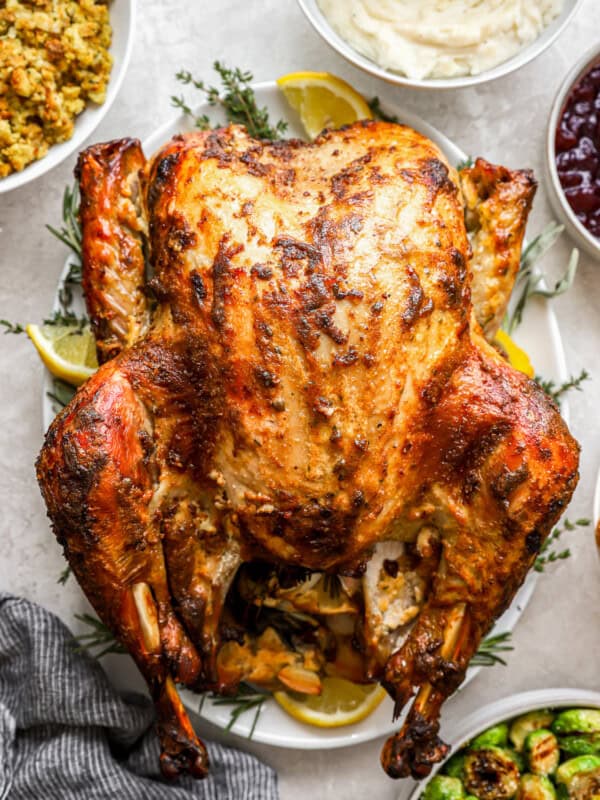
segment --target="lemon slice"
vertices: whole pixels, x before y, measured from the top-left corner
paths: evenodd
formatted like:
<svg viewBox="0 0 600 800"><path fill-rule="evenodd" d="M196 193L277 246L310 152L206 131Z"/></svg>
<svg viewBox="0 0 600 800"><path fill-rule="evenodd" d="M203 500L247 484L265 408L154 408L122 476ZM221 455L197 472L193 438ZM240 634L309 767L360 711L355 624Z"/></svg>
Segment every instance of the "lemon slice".
<svg viewBox="0 0 600 800"><path fill-rule="evenodd" d="M365 718L377 708L387 693L379 684L356 684L341 678L327 677L322 680L322 691L320 695L304 695L282 691L273 692L276 702L295 719L314 726L325 728L338 727L355 723Z"/></svg>
<svg viewBox="0 0 600 800"><path fill-rule="evenodd" d="M77 323L70 325L44 325L40 326L33 324L26 325L26 330L46 367L56 377L70 384L78 386L85 382L98 368L94 335L88 325L82 327Z"/></svg>
<svg viewBox="0 0 600 800"><path fill-rule="evenodd" d="M364 98L350 85L339 77L326 72L312 72L304 71L285 75L278 79L277 83L291 107L298 112L303 126L308 136L313 139L325 128L337 128L361 119L372 119L372 114Z"/></svg>
<svg viewBox="0 0 600 800"><path fill-rule="evenodd" d="M511 337L501 329L496 334L494 340L506 354L511 365L533 379L535 372L527 353L515 343Z"/></svg>

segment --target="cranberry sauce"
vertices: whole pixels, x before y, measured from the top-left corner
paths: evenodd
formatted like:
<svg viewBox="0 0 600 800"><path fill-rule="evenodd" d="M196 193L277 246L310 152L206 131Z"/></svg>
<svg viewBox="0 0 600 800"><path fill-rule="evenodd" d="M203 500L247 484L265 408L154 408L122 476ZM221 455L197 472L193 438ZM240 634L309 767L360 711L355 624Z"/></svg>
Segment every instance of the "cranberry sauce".
<svg viewBox="0 0 600 800"><path fill-rule="evenodd" d="M558 125L555 142L557 172L568 202L583 225L596 237L600 239L600 62L596 62L576 83L569 94Z"/></svg>

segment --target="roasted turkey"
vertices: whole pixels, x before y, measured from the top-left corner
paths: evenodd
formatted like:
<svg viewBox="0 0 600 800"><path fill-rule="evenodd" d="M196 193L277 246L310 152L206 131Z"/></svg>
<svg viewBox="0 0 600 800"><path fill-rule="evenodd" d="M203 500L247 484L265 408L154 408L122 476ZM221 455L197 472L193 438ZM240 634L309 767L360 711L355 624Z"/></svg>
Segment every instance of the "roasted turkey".
<svg viewBox="0 0 600 800"><path fill-rule="evenodd" d="M195 690L233 693L240 682L318 693L323 674L382 681L399 711L417 694L401 729L383 748L383 766L390 775L423 777L448 749L438 738L440 706L457 688L483 636L508 605L575 489L579 451L556 407L535 382L515 370L490 342L505 312L518 267L524 230L535 189L532 175L478 161L458 174L432 142L406 126L370 121L322 134L315 142L254 140L239 126L177 136L147 162L137 141L127 139L89 147L79 159L83 245L83 287L102 366L51 425L37 465L38 477L56 535L92 606L136 660L156 703L163 773L205 775L209 764L175 689L177 682Z"/></svg>

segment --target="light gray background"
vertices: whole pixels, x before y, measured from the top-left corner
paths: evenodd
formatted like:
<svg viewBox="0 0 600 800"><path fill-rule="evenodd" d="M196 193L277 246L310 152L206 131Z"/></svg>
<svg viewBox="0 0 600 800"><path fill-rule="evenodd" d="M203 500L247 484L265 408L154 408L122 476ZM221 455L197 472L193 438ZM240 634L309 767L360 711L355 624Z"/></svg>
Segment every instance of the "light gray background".
<svg viewBox="0 0 600 800"><path fill-rule="evenodd" d="M541 183L529 231L537 231L552 217L544 186L544 138L551 103L562 77L580 54L600 39L600 3L588 0L552 49L516 74L478 88L442 93L420 93L384 85L349 67L320 40L305 21L293 0L234 2L230 0L141 0L132 59L121 93L93 139L99 140L128 135L143 138L172 115L169 96L180 91L173 74L182 66L210 78L215 57L252 70L257 80L266 80L297 69L329 70L344 76L368 94L378 94L423 116L468 152L514 167L533 167ZM41 394L42 368L26 337L0 336L0 398L1 530L0 585L44 604L72 625L74 613L86 605L73 580L64 588L55 582L64 565L60 550L49 531L32 467L41 442ZM600 567L591 529L571 535L572 558L543 575L533 599L517 627L508 666L484 670L462 695L445 708L448 719L517 690L561 685L600 689ZM61 194L74 166L72 159L30 185L0 197L0 317L23 321L39 321L49 312L65 254L64 248L44 231L44 224L59 222ZM575 285L568 295L554 301L564 339L571 373L587 367L594 379L571 398L572 429L582 444L581 482L568 516L591 516L593 491L600 453L598 346L600 342L600 265L583 256ZM282 750L235 739L238 745L253 750L279 771L282 798L394 798L400 787L385 776L379 765L380 741L336 751L310 752ZM565 265L571 243L566 241L555 248L545 265L549 274L558 274ZM111 675L121 684L130 681L125 658L116 657L106 663ZM201 723L208 736L216 731Z"/></svg>

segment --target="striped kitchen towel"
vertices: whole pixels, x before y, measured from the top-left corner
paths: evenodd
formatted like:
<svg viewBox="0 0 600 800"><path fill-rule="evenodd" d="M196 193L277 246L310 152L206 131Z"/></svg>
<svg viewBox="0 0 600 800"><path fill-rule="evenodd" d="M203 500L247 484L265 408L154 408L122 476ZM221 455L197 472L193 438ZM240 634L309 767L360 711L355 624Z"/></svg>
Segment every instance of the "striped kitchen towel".
<svg viewBox="0 0 600 800"><path fill-rule="evenodd" d="M110 684L100 666L88 657L75 652L72 635L58 618L27 600L0 593L0 800L91 800L108 798L124 800L278 800L277 779L273 771L250 755L216 744L208 745L211 767L210 775L205 781L195 781L186 775L171 785L161 780L158 765L158 744L153 728L154 711L150 701L140 695L122 698Z"/></svg>

